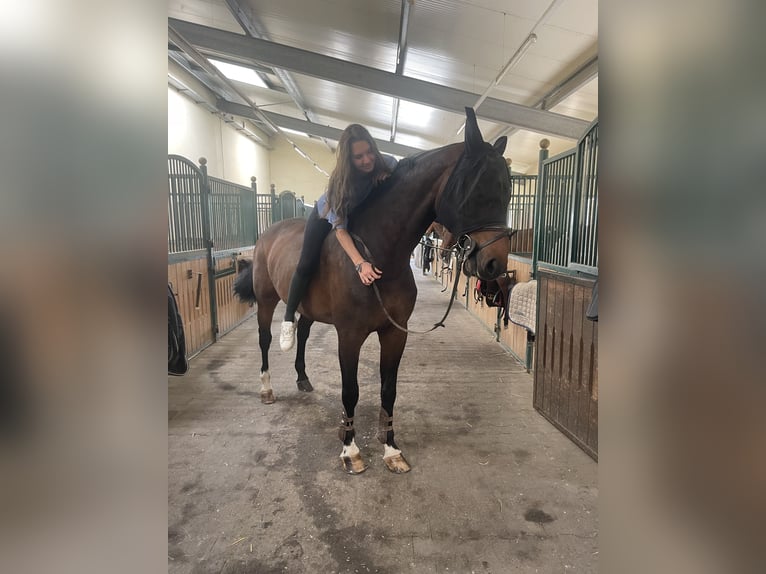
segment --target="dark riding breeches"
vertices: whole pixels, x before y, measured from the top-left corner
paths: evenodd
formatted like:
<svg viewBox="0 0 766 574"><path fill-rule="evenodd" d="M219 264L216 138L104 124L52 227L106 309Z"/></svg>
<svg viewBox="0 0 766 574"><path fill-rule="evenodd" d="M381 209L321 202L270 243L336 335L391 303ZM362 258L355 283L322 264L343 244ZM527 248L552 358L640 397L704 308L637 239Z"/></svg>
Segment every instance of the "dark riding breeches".
<svg viewBox="0 0 766 574"><path fill-rule="evenodd" d="M311 278L314 274L318 266L322 247L324 240L333 227L326 219L319 217L316 206L307 220L300 258L291 282L289 292L284 321L294 321L295 313L305 293Z"/></svg>

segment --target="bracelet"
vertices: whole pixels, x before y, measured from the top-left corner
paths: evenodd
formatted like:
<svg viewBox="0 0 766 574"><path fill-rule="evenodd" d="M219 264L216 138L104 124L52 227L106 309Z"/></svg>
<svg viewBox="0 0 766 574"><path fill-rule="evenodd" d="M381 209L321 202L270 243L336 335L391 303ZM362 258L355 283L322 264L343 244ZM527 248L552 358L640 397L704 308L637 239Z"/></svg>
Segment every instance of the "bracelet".
<svg viewBox="0 0 766 574"><path fill-rule="evenodd" d="M356 265L355 264L355 269L357 273L361 273L362 265L366 262L364 259L363 261Z"/></svg>

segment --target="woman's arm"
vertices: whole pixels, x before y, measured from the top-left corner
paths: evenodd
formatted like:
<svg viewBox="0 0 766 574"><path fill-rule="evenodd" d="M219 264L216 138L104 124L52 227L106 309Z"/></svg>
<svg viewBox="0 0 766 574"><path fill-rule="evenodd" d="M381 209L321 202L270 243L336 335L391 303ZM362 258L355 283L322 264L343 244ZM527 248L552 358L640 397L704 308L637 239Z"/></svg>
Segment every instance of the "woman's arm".
<svg viewBox="0 0 766 574"><path fill-rule="evenodd" d="M336 228L336 236L340 244L354 265L363 284L368 285L381 277L382 272L365 259L359 252L347 230L342 228Z"/></svg>

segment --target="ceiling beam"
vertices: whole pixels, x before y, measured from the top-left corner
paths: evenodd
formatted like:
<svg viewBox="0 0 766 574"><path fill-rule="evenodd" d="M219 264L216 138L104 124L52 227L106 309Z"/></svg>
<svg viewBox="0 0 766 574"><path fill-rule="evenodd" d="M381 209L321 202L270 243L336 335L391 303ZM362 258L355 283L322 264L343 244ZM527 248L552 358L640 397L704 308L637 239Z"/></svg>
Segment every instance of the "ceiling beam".
<svg viewBox="0 0 766 574"><path fill-rule="evenodd" d="M213 54L227 54L244 59L263 63L321 79L399 98L462 115L465 107L471 107L477 96L473 93L394 74L385 71L261 39L257 39L180 20L169 18L168 23L193 45L202 51ZM577 140L585 132L589 125L586 121L487 97L477 115L487 120L508 124L540 133Z"/></svg>
<svg viewBox="0 0 766 574"><path fill-rule="evenodd" d="M240 25L251 37L266 40L271 40L263 23L252 14L252 10L248 13L241 7L240 0L225 0L231 13ZM316 121L316 117L314 113L307 104L303 95L289 72L279 68L272 68L273 72L280 80L286 91L295 104L309 121ZM332 151L332 148L329 143L325 141L325 145Z"/></svg>
<svg viewBox="0 0 766 574"><path fill-rule="evenodd" d="M538 99L533 105L534 108L547 109L554 106L576 91L598 74L598 53L543 96ZM508 126L499 130L492 139L498 138L502 136L509 136L518 129L513 126Z"/></svg>
<svg viewBox="0 0 766 574"><path fill-rule="evenodd" d="M168 61L168 83L180 92L210 112L215 114L228 123L232 123L225 113L216 106L219 96L170 55ZM255 141L268 149L273 149L269 144L269 135L263 131L251 121L239 127L236 123L238 131L245 131ZM256 120L253 116L250 120Z"/></svg>
<svg viewBox="0 0 766 574"><path fill-rule="evenodd" d="M598 75L598 55L596 55L579 68L571 75L545 95L542 99L535 104L535 107L540 107L545 110L549 109L562 101L567 97L580 88L594 77Z"/></svg>
<svg viewBox="0 0 766 574"><path fill-rule="evenodd" d="M397 48L397 57L395 73L398 76L403 76L408 49L408 35L411 10L414 0L402 0L400 19L399 38ZM400 102L400 98L394 98L392 108L392 118L389 142L395 141L397 130L398 119Z"/></svg>
<svg viewBox="0 0 766 574"><path fill-rule="evenodd" d="M271 122L280 128L299 131L322 138L338 141L343 130L267 111L261 110L262 114L266 116ZM424 151L420 149L375 138L376 143L380 151L387 153L404 157ZM248 106L220 99L216 103L217 109L231 114L252 119L256 118L255 112Z"/></svg>

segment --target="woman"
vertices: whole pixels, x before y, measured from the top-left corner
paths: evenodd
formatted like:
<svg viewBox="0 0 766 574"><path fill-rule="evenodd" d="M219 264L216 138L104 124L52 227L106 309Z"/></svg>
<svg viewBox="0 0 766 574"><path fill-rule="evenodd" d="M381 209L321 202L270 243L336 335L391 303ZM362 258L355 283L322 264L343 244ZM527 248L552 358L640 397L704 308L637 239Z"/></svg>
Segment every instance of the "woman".
<svg viewBox="0 0 766 574"><path fill-rule="evenodd" d="M398 164L395 158L381 154L368 130L359 124L351 124L342 133L338 143L336 166L331 175L326 193L319 198L307 221L301 255L290 285L285 316L281 327L280 346L283 351L291 349L295 339L295 313L318 266L323 241L331 229L335 229L338 241L354 266L363 284L368 285L381 277L381 271L375 267L360 254L346 228L348 215L367 197L376 185L388 177Z"/></svg>

